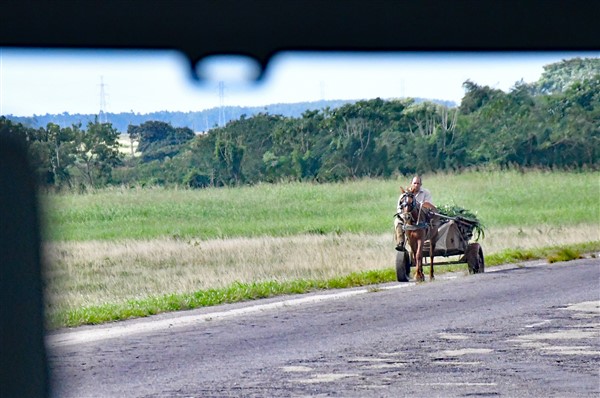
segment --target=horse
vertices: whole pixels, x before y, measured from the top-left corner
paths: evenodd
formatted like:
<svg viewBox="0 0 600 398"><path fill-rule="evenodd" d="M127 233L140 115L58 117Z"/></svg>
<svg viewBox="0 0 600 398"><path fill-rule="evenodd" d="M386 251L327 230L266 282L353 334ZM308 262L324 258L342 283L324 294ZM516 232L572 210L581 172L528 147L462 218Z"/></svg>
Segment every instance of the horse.
<svg viewBox="0 0 600 398"><path fill-rule="evenodd" d="M430 244L429 252L430 256L430 280L434 281L434 251L438 233L439 218L436 207L429 203L421 204L415 200L415 193L409 189L405 190L401 187L402 193L399 203L401 211L398 215L403 223L402 227L407 241L409 245L412 258L412 262L415 266L415 275L414 277L417 282L423 282L425 279L422 268L423 252L425 241L429 240Z"/></svg>

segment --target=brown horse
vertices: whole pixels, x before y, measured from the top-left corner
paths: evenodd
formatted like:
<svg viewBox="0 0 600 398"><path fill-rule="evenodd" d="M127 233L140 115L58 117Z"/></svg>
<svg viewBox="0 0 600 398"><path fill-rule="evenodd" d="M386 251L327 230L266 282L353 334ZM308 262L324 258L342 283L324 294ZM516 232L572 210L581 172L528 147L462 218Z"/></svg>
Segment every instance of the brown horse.
<svg viewBox="0 0 600 398"><path fill-rule="evenodd" d="M401 188L402 194L400 201L401 211L399 215L403 223L404 233L410 248L412 258L412 262L415 266L415 280L422 283L425 279L422 268L423 252L425 241L429 240L430 244L429 252L430 256L430 280L434 280L434 255L435 245L438 233L439 218L436 214L436 209L432 204L428 203L421 204L415 200L415 195L412 191Z"/></svg>

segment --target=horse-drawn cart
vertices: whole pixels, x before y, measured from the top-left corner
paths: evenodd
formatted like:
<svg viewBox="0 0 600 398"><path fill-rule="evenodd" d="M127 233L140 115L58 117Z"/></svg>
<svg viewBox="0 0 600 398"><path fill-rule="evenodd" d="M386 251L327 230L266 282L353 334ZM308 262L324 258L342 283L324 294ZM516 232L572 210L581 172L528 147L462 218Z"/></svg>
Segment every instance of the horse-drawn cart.
<svg viewBox="0 0 600 398"><path fill-rule="evenodd" d="M484 258L481 246L475 242L470 242L479 223L460 216L453 217L437 213L440 221L437 238L435 241L434 257L441 256L445 257L454 256L462 256L456 261L451 261L435 264L442 264L467 263L469 272L471 274L484 272ZM397 251L396 260L396 274L398 282L406 282L409 280L410 268L413 265L409 251L406 250L402 251ZM423 249L423 258L430 257L430 241L425 241Z"/></svg>

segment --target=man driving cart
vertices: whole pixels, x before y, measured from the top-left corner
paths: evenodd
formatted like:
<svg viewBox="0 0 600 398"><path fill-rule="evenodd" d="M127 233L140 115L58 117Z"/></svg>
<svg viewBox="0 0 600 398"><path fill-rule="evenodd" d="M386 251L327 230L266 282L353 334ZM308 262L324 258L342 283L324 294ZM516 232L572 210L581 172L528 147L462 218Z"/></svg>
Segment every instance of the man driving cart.
<svg viewBox="0 0 600 398"><path fill-rule="evenodd" d="M411 184L408 190L414 194L414 198L422 208L436 211L436 207L432 204L432 196L429 190L422 187L422 179L420 175L415 175L412 179ZM396 250L403 251L405 246L405 237L402 219L397 216L394 219ZM402 195L400 195L397 204L397 210L396 214L402 213L401 204Z"/></svg>

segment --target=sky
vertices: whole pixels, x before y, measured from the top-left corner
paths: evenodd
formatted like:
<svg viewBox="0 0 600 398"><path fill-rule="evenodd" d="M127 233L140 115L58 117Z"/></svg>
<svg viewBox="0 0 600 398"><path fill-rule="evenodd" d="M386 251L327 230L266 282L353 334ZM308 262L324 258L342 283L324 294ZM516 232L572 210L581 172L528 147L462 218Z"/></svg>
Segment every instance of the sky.
<svg viewBox="0 0 600 398"><path fill-rule="evenodd" d="M218 69L221 75L214 75L215 64L197 69L206 79L199 83L193 79L190 66L180 54L170 51L18 49L14 48L0 48L0 115L26 116L67 113L98 114L101 110L112 113L131 112L142 114L159 111L198 111L222 106L263 106L273 104L325 100L417 97L453 101L458 105L464 95L463 82L468 80L508 92L519 81L530 83L538 80L543 71L543 66L575 57L589 57L600 58L600 52L454 53L380 53L372 54L295 52L281 53L273 58L259 83L242 79L234 59L225 60Z"/></svg>

